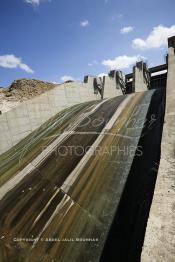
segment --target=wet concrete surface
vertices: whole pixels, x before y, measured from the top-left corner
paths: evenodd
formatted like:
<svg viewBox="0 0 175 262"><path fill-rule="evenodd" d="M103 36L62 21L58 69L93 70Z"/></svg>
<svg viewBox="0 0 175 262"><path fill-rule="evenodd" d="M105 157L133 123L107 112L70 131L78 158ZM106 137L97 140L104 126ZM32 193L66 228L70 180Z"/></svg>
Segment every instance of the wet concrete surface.
<svg viewBox="0 0 175 262"><path fill-rule="evenodd" d="M9 261L61 261L65 262L70 261L94 261L99 261L107 239L110 239L108 234L115 216L126 183L128 179L134 158L139 143L150 104L154 91L135 94L115 121L108 130L106 130L103 137L95 147L97 151L91 153L90 149L99 139L101 134L127 96L116 97L103 103L88 119L84 119L80 125L76 127L73 133L69 136L38 166L11 190L6 194L0 202L0 220L1 230L0 259L4 262ZM69 151L65 154L64 149L72 147L81 147L82 151L78 154L74 152ZM26 238L38 239L36 242L25 241ZM23 240L18 242L14 240L17 238L23 238ZM56 241L46 241L47 238L56 239ZM87 241L80 241L85 238ZM87 147L89 150L85 154ZM90 154L88 159L86 154Z"/></svg>
<svg viewBox="0 0 175 262"><path fill-rule="evenodd" d="M145 232L153 195L159 167L161 143L165 108L165 89L160 89L155 91L151 100L145 123L138 146L142 148L143 152L141 156L135 156L124 190L121 200L108 236L102 256L100 261L120 261L127 262L134 261L132 262L140 261Z"/></svg>
<svg viewBox="0 0 175 262"><path fill-rule="evenodd" d="M57 189L58 186L60 186L74 166L75 166L82 156L76 156L75 153L72 157L68 156L68 158L58 155L54 151L45 161L44 163L19 184L15 189L8 193L1 203L1 228L5 229L6 223L10 217L9 225L11 229L18 225L21 228L17 228L19 233L22 226L23 232L25 232L24 224L27 228L32 225L37 216L45 206L47 202L53 195ZM93 135L88 135L85 140L85 135L73 135L64 142L64 147L71 145L78 146L76 145L90 146L96 138L101 130L105 124L104 120L101 125L93 127L91 120L88 126L86 118L81 124L82 127L78 127L76 131L79 132L84 130L91 131L95 130L97 133ZM92 115L92 119L101 118L108 121L118 106L125 97L121 97L119 98L113 99L109 102L105 102L97 113L96 112ZM61 194L60 197L57 196L53 199L49 208L44 215L49 214L54 210L61 198ZM42 222L39 221L40 226L37 230L36 235L42 226ZM27 211L30 213L29 217L25 215ZM47 221L47 216L45 216L45 221ZM19 225L19 221L21 221L20 226ZM37 199L37 202L34 200Z"/></svg>
<svg viewBox="0 0 175 262"><path fill-rule="evenodd" d="M29 163L39 154L43 151L42 150L55 140L70 124L72 125L77 118L81 115L86 113L94 106L100 102L97 101L93 101L74 106L59 113L44 124L39 128L17 144L9 150L0 156L0 186L22 169Z"/></svg>

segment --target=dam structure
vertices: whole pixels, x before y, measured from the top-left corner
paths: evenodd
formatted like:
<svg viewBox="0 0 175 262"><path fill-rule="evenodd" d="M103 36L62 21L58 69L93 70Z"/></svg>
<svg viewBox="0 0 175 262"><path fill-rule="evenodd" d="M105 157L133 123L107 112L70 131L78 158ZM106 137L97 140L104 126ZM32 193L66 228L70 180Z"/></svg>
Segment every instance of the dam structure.
<svg viewBox="0 0 175 262"><path fill-rule="evenodd" d="M121 71L111 70L107 77L85 76L83 81L68 81L31 99L21 102L12 109L6 112L1 111L0 120L0 261L49 262L88 262L139 261L148 262L153 261L166 262L175 261L175 186L174 182L175 162L174 154L175 144L175 37L170 37L168 41L168 53L165 64L149 68L144 61L138 61L130 74L124 75Z"/></svg>

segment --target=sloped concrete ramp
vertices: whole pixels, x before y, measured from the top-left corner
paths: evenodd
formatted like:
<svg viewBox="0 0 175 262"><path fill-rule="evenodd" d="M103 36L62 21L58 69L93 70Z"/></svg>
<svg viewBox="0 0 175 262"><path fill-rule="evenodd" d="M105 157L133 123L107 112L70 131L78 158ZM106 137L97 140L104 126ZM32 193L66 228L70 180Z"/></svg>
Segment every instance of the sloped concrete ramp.
<svg viewBox="0 0 175 262"><path fill-rule="evenodd" d="M0 156L1 173L0 214L1 231L0 260L5 261L15 261L14 258L20 261L71 261L87 261L99 261L110 233L110 229L115 217L135 156L142 152L137 149L154 91L148 91L131 95L122 96L102 101L88 102L84 104L76 105L57 114L42 126L8 151Z"/></svg>

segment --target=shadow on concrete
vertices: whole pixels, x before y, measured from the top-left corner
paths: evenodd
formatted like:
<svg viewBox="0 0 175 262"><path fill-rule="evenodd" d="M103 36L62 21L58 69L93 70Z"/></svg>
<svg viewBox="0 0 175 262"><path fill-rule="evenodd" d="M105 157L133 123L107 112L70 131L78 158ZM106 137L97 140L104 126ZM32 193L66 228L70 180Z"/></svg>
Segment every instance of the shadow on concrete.
<svg viewBox="0 0 175 262"><path fill-rule="evenodd" d="M101 262L113 261L118 262L133 262L141 261L140 260L148 218L153 196L159 166L161 151L161 143L165 109L165 89L157 89L152 97L147 115L147 119L150 120L154 114L157 120L150 126L149 120L145 127L143 128L142 135L139 142L139 146L141 146L143 150L142 156L135 156L121 200L117 211L109 232L100 261Z"/></svg>

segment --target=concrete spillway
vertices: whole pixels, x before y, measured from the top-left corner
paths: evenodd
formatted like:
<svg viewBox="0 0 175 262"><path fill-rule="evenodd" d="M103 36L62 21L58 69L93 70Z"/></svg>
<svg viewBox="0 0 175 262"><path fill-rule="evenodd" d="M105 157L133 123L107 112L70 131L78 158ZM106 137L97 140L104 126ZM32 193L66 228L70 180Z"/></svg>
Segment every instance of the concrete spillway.
<svg viewBox="0 0 175 262"><path fill-rule="evenodd" d="M84 83L77 82L66 84L40 96L23 103L18 107L0 116L0 261L4 262L13 261L37 262L42 261L65 262L70 261L77 262L140 261L147 262L154 261L167 262L174 261L175 232L174 227L174 151L175 139L174 126L175 40L173 36L169 41L169 53L166 64L154 68L148 69L144 62L137 63L132 74L127 75L124 82L122 72L113 71L106 77L102 78L86 77ZM166 69L165 73L157 74L159 69Z"/></svg>
<svg viewBox="0 0 175 262"><path fill-rule="evenodd" d="M164 92L152 90L134 94L116 97L111 99L83 103L60 112L9 150L0 156L0 181L1 185L0 198L0 234L1 238L0 251L0 261L77 261L116 261L115 257L119 261L132 261L131 257L140 258L143 240L157 173L157 168L159 164L161 135L164 111Z"/></svg>

